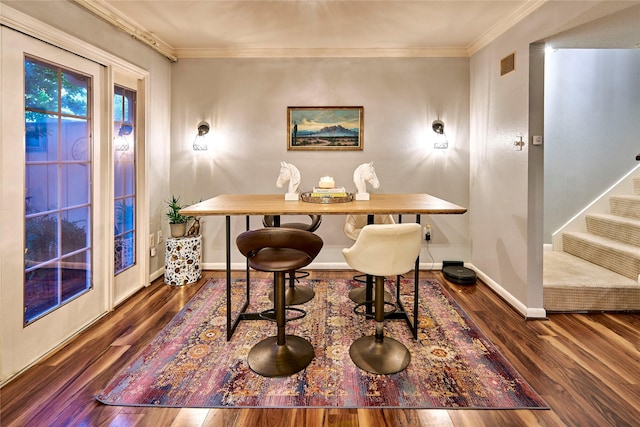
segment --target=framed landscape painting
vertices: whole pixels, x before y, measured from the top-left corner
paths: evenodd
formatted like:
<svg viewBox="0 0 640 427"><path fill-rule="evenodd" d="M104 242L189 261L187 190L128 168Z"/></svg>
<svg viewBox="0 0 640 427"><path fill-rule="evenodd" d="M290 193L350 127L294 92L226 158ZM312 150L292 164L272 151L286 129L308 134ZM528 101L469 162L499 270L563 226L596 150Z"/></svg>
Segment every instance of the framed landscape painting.
<svg viewBox="0 0 640 427"><path fill-rule="evenodd" d="M287 111L288 133L288 150L363 150L363 107L288 107Z"/></svg>

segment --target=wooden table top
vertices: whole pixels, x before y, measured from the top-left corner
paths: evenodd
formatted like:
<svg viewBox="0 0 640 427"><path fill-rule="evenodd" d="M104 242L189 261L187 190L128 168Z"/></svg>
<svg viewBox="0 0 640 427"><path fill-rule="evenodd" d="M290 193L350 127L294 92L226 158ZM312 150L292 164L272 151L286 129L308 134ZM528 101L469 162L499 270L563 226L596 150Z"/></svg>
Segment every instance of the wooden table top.
<svg viewBox="0 0 640 427"><path fill-rule="evenodd" d="M222 194L182 209L180 213L184 215L195 216L222 215L308 215L312 214L331 215L364 214L464 214L467 209L437 197L422 193L415 194L370 194L370 201L354 201L342 203L311 203L300 200L296 201L285 201L284 194Z"/></svg>

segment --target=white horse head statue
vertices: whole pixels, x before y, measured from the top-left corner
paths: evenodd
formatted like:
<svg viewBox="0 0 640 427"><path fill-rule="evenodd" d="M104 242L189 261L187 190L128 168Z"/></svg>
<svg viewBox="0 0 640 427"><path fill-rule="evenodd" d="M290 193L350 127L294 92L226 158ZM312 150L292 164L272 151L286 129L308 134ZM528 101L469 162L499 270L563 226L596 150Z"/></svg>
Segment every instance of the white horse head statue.
<svg viewBox="0 0 640 427"><path fill-rule="evenodd" d="M373 188L378 188L380 184L378 178L376 174L373 166L373 162L368 162L370 163L365 163L357 167L354 172L353 177L354 183L356 187L357 193L367 193L366 183L369 182Z"/></svg>
<svg viewBox="0 0 640 427"><path fill-rule="evenodd" d="M276 184L278 188L282 188L285 182L289 181L288 193L297 193L300 182L300 173L298 169L293 165L289 163L282 161L280 170L279 175L277 179Z"/></svg>

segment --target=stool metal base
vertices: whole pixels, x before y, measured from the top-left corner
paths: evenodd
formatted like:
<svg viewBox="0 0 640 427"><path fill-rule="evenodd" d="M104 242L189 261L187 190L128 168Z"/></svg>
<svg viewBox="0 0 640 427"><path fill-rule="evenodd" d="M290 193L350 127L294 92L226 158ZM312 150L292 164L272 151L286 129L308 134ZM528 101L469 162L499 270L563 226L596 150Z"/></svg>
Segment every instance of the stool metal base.
<svg viewBox="0 0 640 427"><path fill-rule="evenodd" d="M350 348L349 353L352 360L359 368L372 373L381 374L391 374L399 372L405 369L409 364L411 360L411 356L409 351L401 342L389 337L384 337L383 342L376 342L376 336L364 336L353 342Z"/></svg>
<svg viewBox="0 0 640 427"><path fill-rule="evenodd" d="M353 289L349 293L349 298L357 304L361 304L366 302L366 288L365 286ZM385 302L391 302L393 298L391 294L385 290L384 294L384 298ZM375 296L372 296L372 302L376 301L375 300Z"/></svg>
<svg viewBox="0 0 640 427"><path fill-rule="evenodd" d="M301 285L297 285L294 287L287 286L285 292L285 305L289 306L292 305L298 305L303 304L309 301L314 298L315 292L310 288L306 286ZM274 292L272 290L269 294L269 299L273 301Z"/></svg>
<svg viewBox="0 0 640 427"><path fill-rule="evenodd" d="M310 342L300 337L292 335L286 335L284 345L278 345L276 336L269 337L261 341L252 347L247 358L249 366L253 371L260 375L267 377L278 377L291 375L307 367L314 356L314 349Z"/></svg>

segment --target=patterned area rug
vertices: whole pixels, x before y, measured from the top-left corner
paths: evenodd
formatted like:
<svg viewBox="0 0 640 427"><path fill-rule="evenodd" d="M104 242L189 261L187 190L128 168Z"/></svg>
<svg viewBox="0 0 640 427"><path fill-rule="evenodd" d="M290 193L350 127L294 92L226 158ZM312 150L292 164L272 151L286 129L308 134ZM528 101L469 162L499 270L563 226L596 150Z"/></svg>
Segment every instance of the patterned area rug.
<svg viewBox="0 0 640 427"><path fill-rule="evenodd" d="M420 284L419 338L415 341L403 320L386 321L386 333L406 344L413 358L405 371L391 375L376 375L361 370L354 365L349 356L349 346L359 336L373 334L374 322L353 313L353 304L348 298L349 289L361 285L349 280L308 280L302 282L316 291L315 299L301 306L308 312L307 317L287 324L287 333L306 337L314 345L315 357L307 368L291 377L267 378L255 374L247 365L246 358L251 347L260 340L275 333L275 324L265 320L241 322L229 343L225 338L225 280L210 280L136 358L128 367L118 374L96 398L105 404L127 406L200 407L332 407L441 408L548 409L545 403L512 366L437 281L423 280ZM272 286L270 280L252 280L252 301L248 312L271 308L267 295ZM413 284L404 279L401 284L403 302L410 308ZM240 279L234 283L234 307L238 307L246 281ZM392 281L388 286L395 296Z"/></svg>

